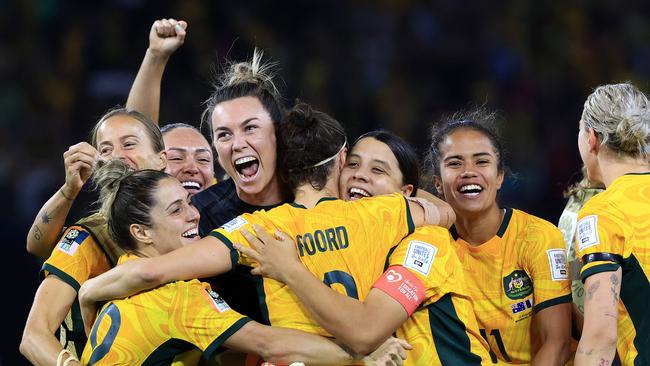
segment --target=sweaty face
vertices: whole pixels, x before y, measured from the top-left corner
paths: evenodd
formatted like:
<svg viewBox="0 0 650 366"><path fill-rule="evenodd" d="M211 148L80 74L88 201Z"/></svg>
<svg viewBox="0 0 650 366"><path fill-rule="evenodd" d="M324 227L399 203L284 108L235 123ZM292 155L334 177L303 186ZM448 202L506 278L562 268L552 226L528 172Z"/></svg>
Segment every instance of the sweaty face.
<svg viewBox="0 0 650 366"><path fill-rule="evenodd" d="M97 148L100 154L103 159L120 159L131 167L138 170L145 169L150 169L161 170L165 167L164 153L158 153L154 151L152 143L144 125L139 121L129 116L123 115L115 115L105 120L97 131Z"/></svg>
<svg viewBox="0 0 650 366"><path fill-rule="evenodd" d="M207 140L198 132L190 128L178 127L167 132L163 137L165 143L167 155L167 165L165 172L177 178L188 192L192 195L201 191L210 186L214 183L214 170L212 152Z"/></svg>
<svg viewBox="0 0 650 366"><path fill-rule="evenodd" d="M402 185L403 177L398 162L390 148L384 143L379 141L372 137L367 137L357 141L348 156L345 164L341 172L340 181L340 192L344 200L351 200L378 195L387 194L407 190L406 186ZM410 190L404 193L409 194Z"/></svg>
<svg viewBox="0 0 650 366"><path fill-rule="evenodd" d="M276 163L276 144L275 129L270 116L258 99L254 97L241 97L218 104L212 114L212 125L214 136L214 146L218 156L219 162L228 175L233 179L240 197L247 198L250 204L254 199L249 198L267 194L267 190L277 189L277 179L275 175Z"/></svg>
<svg viewBox="0 0 650 366"><path fill-rule="evenodd" d="M161 180L155 194L156 202L151 211L151 227L147 229L154 246L161 255L200 239L198 235L198 228L199 214L195 207L191 205L190 194L183 187L177 179L172 177Z"/></svg>
<svg viewBox="0 0 650 366"><path fill-rule="evenodd" d="M503 172L498 171L498 157L494 147L489 138L481 132L472 129L462 128L456 130L447 136L439 147L441 153L440 170L440 176L435 178L434 182L438 191L443 193L446 200L458 215L483 213L496 204L496 195L503 181Z"/></svg>

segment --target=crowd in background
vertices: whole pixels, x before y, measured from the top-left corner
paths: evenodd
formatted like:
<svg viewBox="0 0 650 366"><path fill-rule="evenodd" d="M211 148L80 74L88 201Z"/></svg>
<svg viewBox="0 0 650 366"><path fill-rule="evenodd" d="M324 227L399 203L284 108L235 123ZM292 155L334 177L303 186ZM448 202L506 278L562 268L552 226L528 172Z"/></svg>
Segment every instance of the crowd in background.
<svg viewBox="0 0 650 366"><path fill-rule="evenodd" d="M249 58L255 45L266 51L266 57L278 62L287 103L298 97L341 120L353 138L364 131L382 127L396 132L424 153L431 123L443 114L482 103L500 111L512 175L501 192L503 202L557 223L563 204L562 191L578 176L580 159L574 144L583 99L599 84L629 80L647 91L650 77L650 24L644 20L650 6L641 2L623 7L608 1L555 3L510 1L502 2L439 1L422 4L410 1L342 1L317 3L162 1L115 0L101 3L48 0L11 2L0 0L0 186L4 206L1 224L5 245L5 300L2 307L8 327L0 358L0 365L25 362L17 353L21 330L38 280L39 262L26 253L24 242L30 224L40 206L63 182L62 154L70 145L86 139L90 127L107 108L124 102L147 44L147 33L154 19L172 16L189 22L187 42L170 60L162 86L161 121L199 123L202 102L210 92L209 78L225 59L242 60Z"/></svg>

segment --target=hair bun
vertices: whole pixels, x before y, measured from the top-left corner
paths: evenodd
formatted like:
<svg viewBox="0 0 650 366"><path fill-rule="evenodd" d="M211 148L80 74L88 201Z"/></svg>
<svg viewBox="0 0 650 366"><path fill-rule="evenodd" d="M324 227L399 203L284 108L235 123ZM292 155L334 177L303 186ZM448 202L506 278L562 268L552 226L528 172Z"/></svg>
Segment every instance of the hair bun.
<svg viewBox="0 0 650 366"><path fill-rule="evenodd" d="M293 125L304 130L304 129L308 129L314 126L318 123L318 119L312 107L309 104L298 101L297 102L294 107L289 110L285 118L285 122L289 122Z"/></svg>
<svg viewBox="0 0 650 366"><path fill-rule="evenodd" d="M123 179L133 173L135 170L119 159L112 159L107 161L99 161L92 175L92 180L96 187L98 187L100 191L99 200L102 204L100 212L105 214L107 209L110 207Z"/></svg>
<svg viewBox="0 0 650 366"><path fill-rule="evenodd" d="M262 63L263 52L255 47L251 62L246 62L232 63L228 65L227 70L221 77L220 82L220 87L229 87L243 83L256 84L269 90L274 95L280 95L273 81L275 74L274 70L276 63Z"/></svg>

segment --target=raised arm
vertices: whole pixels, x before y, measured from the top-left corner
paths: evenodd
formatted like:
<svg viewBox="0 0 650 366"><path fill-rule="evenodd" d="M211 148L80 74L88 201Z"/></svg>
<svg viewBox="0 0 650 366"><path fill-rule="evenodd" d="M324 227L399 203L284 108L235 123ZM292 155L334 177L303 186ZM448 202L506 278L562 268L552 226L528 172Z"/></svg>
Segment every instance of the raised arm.
<svg viewBox="0 0 650 366"><path fill-rule="evenodd" d="M586 278L584 285L586 293L584 307L584 327L577 349L574 363L576 366L595 365L610 366L615 355L617 343L617 324L622 272L619 267L615 272L603 272L594 274Z"/></svg>
<svg viewBox="0 0 650 366"><path fill-rule="evenodd" d="M213 236L208 236L195 243L173 251L158 257L137 259L129 261L85 282L81 287L79 293L79 300L87 331L94 321L95 313L95 303L124 297L174 281L208 277L227 272L233 267L230 249Z"/></svg>
<svg viewBox="0 0 650 366"><path fill-rule="evenodd" d="M157 124L159 119L160 98L162 77L167 63L171 54L183 44L186 35L187 23L183 21L179 21L172 19L162 19L154 22L151 28L149 36L149 47L146 52L141 65L128 96L126 107L140 112L148 116Z"/></svg>
<svg viewBox="0 0 650 366"><path fill-rule="evenodd" d="M26 322L20 347L20 351L33 365L57 365L57 358L63 349L55 334L71 307L76 295L76 290L55 276L51 275L43 280L36 293L33 304ZM81 365L77 362L72 362L68 365Z"/></svg>
<svg viewBox="0 0 650 366"><path fill-rule="evenodd" d="M334 291L317 278L302 265L298 258L293 240L282 233L276 233L279 239L273 239L260 228L256 226L256 231L261 241L246 231L242 231L255 250L236 245L237 249L259 262L260 266L254 270L253 274L262 274L285 283L291 288L319 324L356 353L365 354L369 353L378 347L409 317L403 305L382 291L373 288L363 303Z"/></svg>
<svg viewBox="0 0 650 366"><path fill-rule="evenodd" d="M27 236L27 251L32 254L44 259L49 257L63 230L66 218L76 197L89 177L95 165L99 155L96 149L86 142L82 142L72 146L63 154L66 176L64 185L46 202L38 213Z"/></svg>

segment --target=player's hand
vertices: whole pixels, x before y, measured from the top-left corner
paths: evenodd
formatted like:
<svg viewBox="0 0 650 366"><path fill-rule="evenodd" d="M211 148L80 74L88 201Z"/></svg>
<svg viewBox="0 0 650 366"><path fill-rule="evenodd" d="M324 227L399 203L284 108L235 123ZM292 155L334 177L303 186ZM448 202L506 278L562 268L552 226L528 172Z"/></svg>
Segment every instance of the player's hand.
<svg viewBox="0 0 650 366"><path fill-rule="evenodd" d="M187 23L184 21L179 21L171 18L158 20L153 23L149 36L149 50L158 56L168 57L180 47L184 42L187 30Z"/></svg>
<svg viewBox="0 0 650 366"><path fill-rule="evenodd" d="M242 229L241 232L250 244L251 248L241 246L236 244L235 248L260 264L250 272L253 274L272 278L282 282L286 282L286 276L290 275L292 269L304 268L303 267L298 257L295 243L292 238L285 233L276 230L275 237L271 236L262 228L256 225L252 225L256 235L254 235L245 229Z"/></svg>
<svg viewBox="0 0 650 366"><path fill-rule="evenodd" d="M84 325L84 329L87 336L89 336L92 326L95 321L97 311L97 307L96 302L90 299L86 295L87 285L93 279L90 279L83 284L80 288L78 295L78 299L80 306L81 314Z"/></svg>
<svg viewBox="0 0 650 366"><path fill-rule="evenodd" d="M391 366L402 365L407 356L406 351L412 349L412 346L407 342L398 338L390 337L380 346L373 352L363 359L365 365L382 366Z"/></svg>
<svg viewBox="0 0 650 366"><path fill-rule="evenodd" d="M82 142L71 146L63 155L65 170L65 183L62 189L65 197L69 199L74 199L90 176L99 158L99 152L92 146L86 142Z"/></svg>

